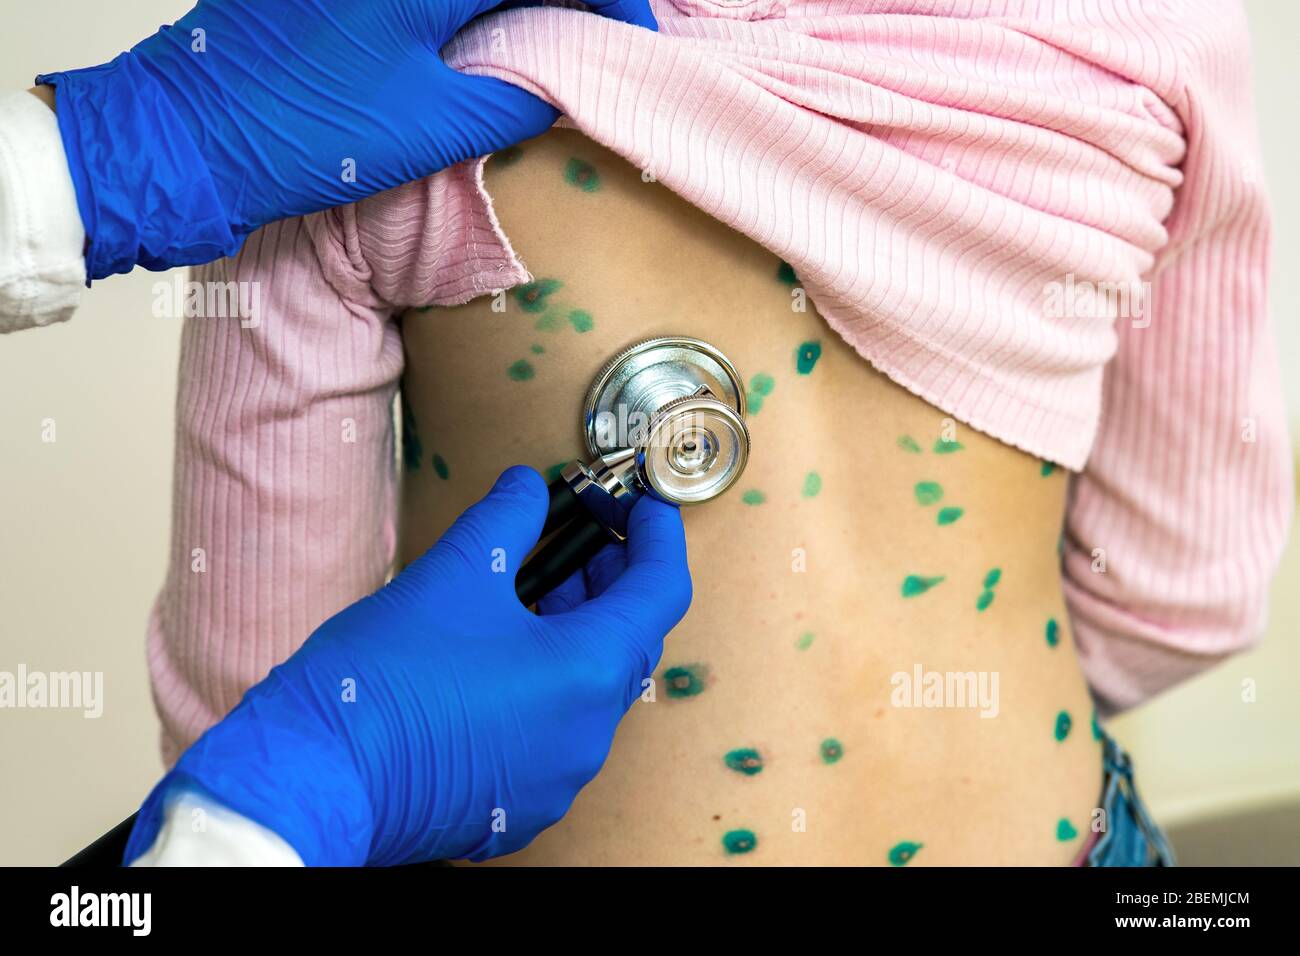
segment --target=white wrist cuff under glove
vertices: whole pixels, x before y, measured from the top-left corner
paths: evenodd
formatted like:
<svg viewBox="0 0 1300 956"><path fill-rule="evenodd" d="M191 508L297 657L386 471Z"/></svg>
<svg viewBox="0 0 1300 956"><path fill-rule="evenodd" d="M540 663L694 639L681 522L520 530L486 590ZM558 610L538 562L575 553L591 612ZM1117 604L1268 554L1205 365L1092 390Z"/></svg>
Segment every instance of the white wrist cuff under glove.
<svg viewBox="0 0 1300 956"><path fill-rule="evenodd" d="M56 116L46 105L26 90L0 94L0 334L67 320L78 305L85 281L84 230Z"/></svg>
<svg viewBox="0 0 1300 956"><path fill-rule="evenodd" d="M164 820L153 845L132 863L133 867L189 866L304 866L303 861L288 843L276 833L192 791L182 791L167 798L164 808Z"/></svg>

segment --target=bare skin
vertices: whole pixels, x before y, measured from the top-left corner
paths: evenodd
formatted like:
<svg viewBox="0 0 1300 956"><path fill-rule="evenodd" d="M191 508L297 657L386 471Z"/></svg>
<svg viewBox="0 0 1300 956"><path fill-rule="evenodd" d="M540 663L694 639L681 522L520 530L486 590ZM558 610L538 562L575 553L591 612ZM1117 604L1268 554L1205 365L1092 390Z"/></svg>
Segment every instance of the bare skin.
<svg viewBox="0 0 1300 956"><path fill-rule="evenodd" d="M811 302L798 312L798 286L775 255L704 214L575 131L554 130L487 164L486 183L504 230L536 278L560 283L507 292L503 314L486 297L463 307L409 313L404 319L410 464L404 474L401 557L408 561L429 546L506 464L521 461L543 470L581 455L580 403L591 378L615 351L645 337L676 333L704 338L726 351L748 382L762 373L774 383L750 419L753 454L740 484L720 500L684 512L696 595L687 619L669 636L651 701L634 703L601 774L581 793L567 817L507 863L582 864L1067 864L1086 839L1101 783L1100 749L1090 729L1092 707L1074 655L1060 584L1056 552L1066 493L1066 474L955 422L875 371L822 322ZM927 672L997 672L997 716L982 719L978 707L895 707L893 676L919 665ZM799 372L800 346L813 341L822 349L810 371ZM904 582L911 575L944 580L906 598ZM1000 569L990 603L979 609L988 573ZM963 509L953 521L939 523L944 507ZM1059 626L1056 646L1046 638L1050 618Z"/></svg>

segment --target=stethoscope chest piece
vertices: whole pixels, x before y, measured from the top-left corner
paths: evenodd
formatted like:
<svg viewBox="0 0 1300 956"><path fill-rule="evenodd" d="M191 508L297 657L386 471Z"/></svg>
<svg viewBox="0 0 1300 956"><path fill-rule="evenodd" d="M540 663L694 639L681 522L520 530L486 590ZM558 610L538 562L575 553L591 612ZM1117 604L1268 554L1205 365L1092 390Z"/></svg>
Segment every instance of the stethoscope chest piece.
<svg viewBox="0 0 1300 956"><path fill-rule="evenodd" d="M606 364L589 389L583 413L589 453L596 459L632 450L636 474L645 491L673 504L693 504L719 496L737 480L747 464L750 440L745 422L747 407L741 378L731 362L716 347L697 339L673 336L650 339L625 349Z"/></svg>

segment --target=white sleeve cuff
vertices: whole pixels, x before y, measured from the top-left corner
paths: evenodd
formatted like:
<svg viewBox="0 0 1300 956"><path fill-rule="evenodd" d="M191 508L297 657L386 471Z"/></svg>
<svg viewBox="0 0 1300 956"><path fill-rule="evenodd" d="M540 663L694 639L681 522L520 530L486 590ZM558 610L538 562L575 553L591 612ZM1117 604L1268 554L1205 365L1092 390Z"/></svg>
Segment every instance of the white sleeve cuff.
<svg viewBox="0 0 1300 956"><path fill-rule="evenodd" d="M85 280L84 249L85 235L55 113L26 90L0 94L0 334L66 320L77 307Z"/></svg>
<svg viewBox="0 0 1300 956"><path fill-rule="evenodd" d="M278 834L192 791L182 791L167 798L164 809L164 820L153 846L129 865L133 867L206 866L302 867L304 863L294 849Z"/></svg>

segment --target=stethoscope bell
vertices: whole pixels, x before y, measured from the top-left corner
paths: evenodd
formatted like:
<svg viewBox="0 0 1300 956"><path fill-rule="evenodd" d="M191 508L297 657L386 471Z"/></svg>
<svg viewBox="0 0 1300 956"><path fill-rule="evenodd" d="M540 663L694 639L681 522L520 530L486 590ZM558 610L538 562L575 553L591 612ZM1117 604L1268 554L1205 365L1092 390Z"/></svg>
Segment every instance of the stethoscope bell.
<svg viewBox="0 0 1300 956"><path fill-rule="evenodd" d="M726 356L711 344L689 337L673 336L650 339L630 346L608 362L594 380L584 402L583 421L590 461L569 463L550 487L550 502L543 538L559 530L524 567L515 583L522 603L530 604L564 580L609 541L625 538L631 508L644 493L674 504L695 504L713 499L731 487L745 470L750 448L743 380Z"/></svg>

